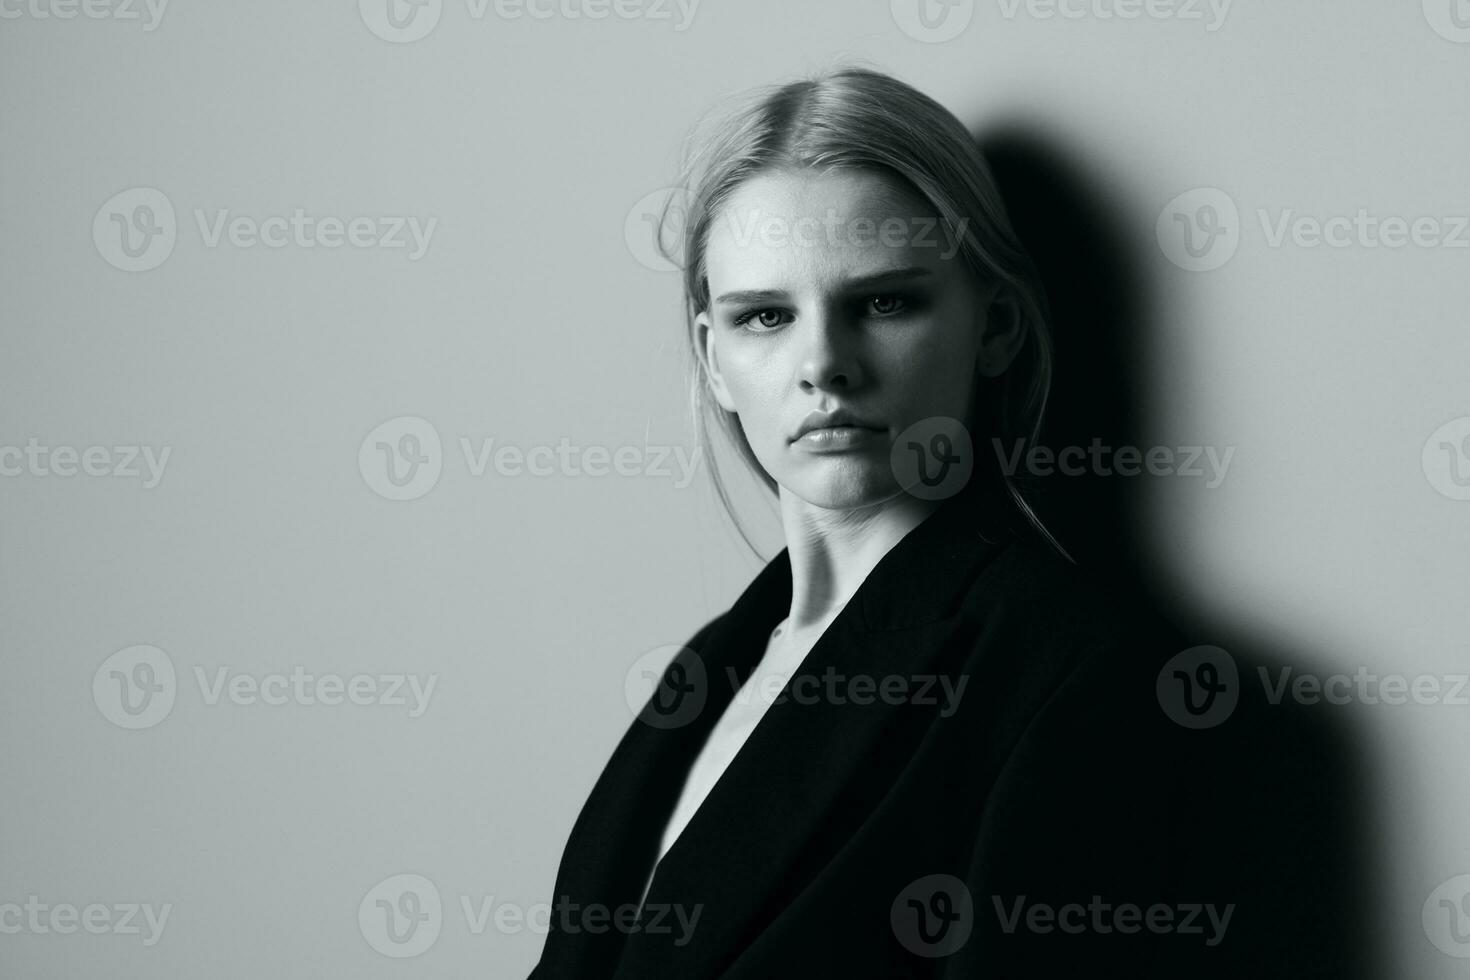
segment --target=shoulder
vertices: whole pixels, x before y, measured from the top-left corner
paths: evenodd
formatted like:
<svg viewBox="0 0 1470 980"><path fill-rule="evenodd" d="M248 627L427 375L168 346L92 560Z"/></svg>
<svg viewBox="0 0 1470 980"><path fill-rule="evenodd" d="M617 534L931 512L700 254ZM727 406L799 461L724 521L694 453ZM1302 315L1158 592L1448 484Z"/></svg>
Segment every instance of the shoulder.
<svg viewBox="0 0 1470 980"><path fill-rule="evenodd" d="M1157 670L1184 643L1181 632L1141 591L1118 576L1074 564L1046 544L1033 538L1019 537L1003 545L972 582L961 605L960 617L973 635L969 668L1031 676L1055 690L1069 684L1105 685L1133 684Z"/></svg>

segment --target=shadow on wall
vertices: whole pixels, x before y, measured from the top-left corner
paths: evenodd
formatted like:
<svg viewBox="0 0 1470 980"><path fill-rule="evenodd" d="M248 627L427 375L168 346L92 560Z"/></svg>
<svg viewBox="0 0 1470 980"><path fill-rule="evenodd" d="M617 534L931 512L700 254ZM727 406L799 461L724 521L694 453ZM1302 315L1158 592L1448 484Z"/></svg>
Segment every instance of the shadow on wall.
<svg viewBox="0 0 1470 980"><path fill-rule="evenodd" d="M1379 824L1361 735L1332 705L1299 703L1278 693L1282 667L1301 671L1307 658L1274 647L1247 623L1222 623L1203 610L1185 608L1159 572L1141 479L1088 474L1045 478L1032 494L1042 519L1079 563L1132 585L1191 642L1219 647L1173 663L1160 683L1159 700L1205 696L1211 684L1220 691L1211 712L1177 725L1184 768L1171 792L1191 828L1192 853L1179 855L1185 881L1201 902L1236 902L1237 915L1218 957L1221 975L1387 977L1387 917L1373 897L1383 893L1382 859L1371 829ZM1039 268L1051 308L1057 355L1053 394L1041 443L1056 452L1066 446L1145 446L1149 372L1160 370L1151 348L1159 326L1146 322L1149 255L1142 255L1104 191L1058 143L1026 127L1009 125L977 134L977 143L991 167L1017 232Z"/></svg>

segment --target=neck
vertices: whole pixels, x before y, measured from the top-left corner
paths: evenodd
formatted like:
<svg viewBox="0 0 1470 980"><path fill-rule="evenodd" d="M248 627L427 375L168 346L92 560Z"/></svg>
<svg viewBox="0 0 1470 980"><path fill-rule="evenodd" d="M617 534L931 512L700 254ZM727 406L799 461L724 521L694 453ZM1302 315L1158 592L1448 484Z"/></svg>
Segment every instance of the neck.
<svg viewBox="0 0 1470 980"><path fill-rule="evenodd" d="M903 492L873 505L838 510L824 509L807 503L781 488L779 492L783 527L790 560L792 583L792 601L787 623L791 631L823 630L839 613L879 561L908 533L938 508L940 502L922 500Z"/></svg>

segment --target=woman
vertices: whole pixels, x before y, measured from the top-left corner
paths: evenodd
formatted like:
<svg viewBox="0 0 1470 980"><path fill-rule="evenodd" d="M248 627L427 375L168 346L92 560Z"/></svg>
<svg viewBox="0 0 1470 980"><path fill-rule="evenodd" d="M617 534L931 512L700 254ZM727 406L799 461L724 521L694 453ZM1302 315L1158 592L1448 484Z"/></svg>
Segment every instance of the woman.
<svg viewBox="0 0 1470 980"><path fill-rule="evenodd" d="M692 636L611 758L574 826L560 866L547 945L532 977L1010 976L1225 975L1255 961L1250 941L1231 943L1241 886L1193 802L1212 790L1179 785L1193 749L1160 709L1155 680L1182 641L1133 602L1075 567L1037 519L1004 456L1036 439L1047 400L1052 354L1042 294L981 157L963 126L937 103L889 75L849 67L759 93L694 142L686 164L682 264L701 443L708 413L778 500L787 545L728 610Z"/></svg>

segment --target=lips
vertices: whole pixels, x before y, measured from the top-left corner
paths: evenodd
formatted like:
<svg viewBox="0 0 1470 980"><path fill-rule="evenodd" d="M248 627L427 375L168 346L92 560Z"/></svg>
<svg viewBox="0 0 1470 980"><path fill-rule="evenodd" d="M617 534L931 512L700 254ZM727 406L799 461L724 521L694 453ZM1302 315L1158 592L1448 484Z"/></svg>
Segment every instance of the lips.
<svg viewBox="0 0 1470 980"><path fill-rule="evenodd" d="M841 408L830 412L811 412L803 419L792 439L793 442L809 432L826 429L849 427L856 429L878 431L881 427L855 413Z"/></svg>

